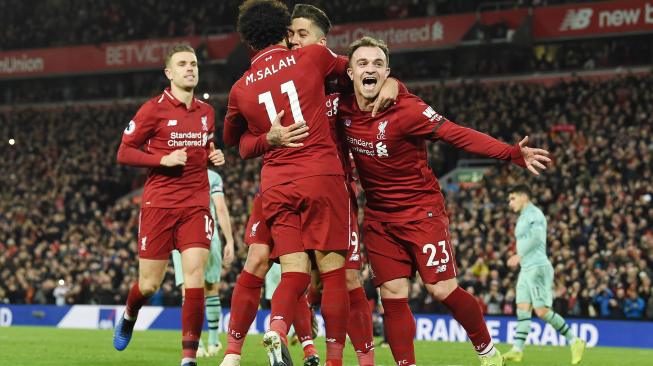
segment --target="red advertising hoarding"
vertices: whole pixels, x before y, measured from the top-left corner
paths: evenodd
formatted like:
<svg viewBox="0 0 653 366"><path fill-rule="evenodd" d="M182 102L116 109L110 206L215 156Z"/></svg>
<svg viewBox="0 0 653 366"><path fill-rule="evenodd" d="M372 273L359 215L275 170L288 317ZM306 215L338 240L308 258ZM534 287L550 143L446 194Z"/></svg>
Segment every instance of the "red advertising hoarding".
<svg viewBox="0 0 653 366"><path fill-rule="evenodd" d="M82 46L23 50L0 52L0 78L22 77L63 74L71 74L125 70L162 68L165 56L169 49L179 44L189 44L195 48L204 45L207 49L211 60L225 60L240 41L236 33L229 34L205 37L189 37L116 43L105 43L98 46Z"/></svg>
<svg viewBox="0 0 653 366"><path fill-rule="evenodd" d="M584 3L571 5L536 8L533 13L533 35L535 40L597 36L612 34L619 34L649 32L653 31L653 0L624 0L593 3Z"/></svg>
<svg viewBox="0 0 653 366"><path fill-rule="evenodd" d="M434 17L415 19L396 20L383 22L373 22L337 25L332 28L328 37L328 46L336 53L345 53L351 42L366 35L382 39L387 43L391 51L414 50L444 47L457 44L476 22L476 17L473 13L440 17Z"/></svg>

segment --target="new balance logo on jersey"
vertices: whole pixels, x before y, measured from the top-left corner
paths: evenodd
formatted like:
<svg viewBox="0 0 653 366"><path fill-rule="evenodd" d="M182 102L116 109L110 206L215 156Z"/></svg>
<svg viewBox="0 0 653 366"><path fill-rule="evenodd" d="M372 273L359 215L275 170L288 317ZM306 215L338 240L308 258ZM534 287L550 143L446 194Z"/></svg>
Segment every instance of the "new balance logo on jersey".
<svg viewBox="0 0 653 366"><path fill-rule="evenodd" d="M441 265L436 268L436 273L441 273L446 271L446 265Z"/></svg>
<svg viewBox="0 0 653 366"><path fill-rule="evenodd" d="M177 124L177 120L169 120L167 124L167 126L176 126Z"/></svg>
<svg viewBox="0 0 653 366"><path fill-rule="evenodd" d="M349 260L350 262L359 261L360 259L360 255L358 254L352 254Z"/></svg>
<svg viewBox="0 0 653 366"><path fill-rule="evenodd" d="M254 237L256 234L257 229L260 223L260 221L258 221L252 225L251 231L249 236L252 237Z"/></svg>
<svg viewBox="0 0 653 366"><path fill-rule="evenodd" d="M379 122L378 127L379 133L378 131L377 138L379 140L383 140L386 138L385 133L385 132L388 122L386 119L385 121L381 122Z"/></svg>
<svg viewBox="0 0 653 366"><path fill-rule="evenodd" d="M388 154L387 145L382 142L378 142L376 145L377 155L379 157L388 157Z"/></svg>
<svg viewBox="0 0 653 366"><path fill-rule="evenodd" d="M443 117L435 111L432 107L428 106L423 112L423 115L428 118L430 122L436 121L440 122L441 121Z"/></svg>
<svg viewBox="0 0 653 366"><path fill-rule="evenodd" d="M144 236L141 240L141 251L145 251L146 249L147 236Z"/></svg>
<svg viewBox="0 0 653 366"><path fill-rule="evenodd" d="M560 31L577 30L585 29L589 26L593 12L593 9L589 8L583 8L579 9L572 9L568 10L562 23L559 29Z"/></svg>

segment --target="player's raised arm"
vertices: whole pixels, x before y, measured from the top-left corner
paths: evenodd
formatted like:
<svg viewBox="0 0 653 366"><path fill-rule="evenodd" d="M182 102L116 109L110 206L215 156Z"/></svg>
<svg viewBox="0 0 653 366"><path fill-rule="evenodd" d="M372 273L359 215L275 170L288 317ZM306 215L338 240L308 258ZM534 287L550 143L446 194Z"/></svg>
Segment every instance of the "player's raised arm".
<svg viewBox="0 0 653 366"><path fill-rule="evenodd" d="M407 93L408 90L404 84L397 79L390 77L388 77L384 82L378 95L373 105L372 113L372 117L375 117L377 112L381 112L385 110L396 102L399 93Z"/></svg>
<svg viewBox="0 0 653 366"><path fill-rule="evenodd" d="M543 170L547 167L543 165L551 162L548 151L541 149L534 149L526 146L527 138L512 146L498 140L488 135L470 128L461 126L447 119L415 96L407 96L407 98L415 98L418 106L412 113L422 112L418 117L419 123L406 127L409 135L421 136L434 140L440 139L468 152L488 157L511 162L521 167L529 169L534 175L539 175L538 169Z"/></svg>

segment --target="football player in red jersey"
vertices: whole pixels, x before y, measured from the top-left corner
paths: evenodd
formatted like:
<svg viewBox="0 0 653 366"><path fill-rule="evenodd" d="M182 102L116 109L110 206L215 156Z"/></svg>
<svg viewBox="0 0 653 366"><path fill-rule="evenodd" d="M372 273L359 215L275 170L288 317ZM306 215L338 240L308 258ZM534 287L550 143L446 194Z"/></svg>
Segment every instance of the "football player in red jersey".
<svg viewBox="0 0 653 366"><path fill-rule="evenodd" d="M338 117L354 159L366 197L363 230L365 243L374 274L374 285L380 286L386 335L396 362L400 365L416 365L414 347L415 325L408 303L409 279L418 271L429 294L449 308L455 318L464 328L481 360L482 365L495 366L504 364L501 355L493 345L479 305L474 297L458 286L455 256L450 241L447 216L443 196L436 178L427 163L426 141L443 140L469 152L508 161L528 169L536 175L550 160L547 151L526 147L527 138L512 147L489 136L449 121L417 97L408 93L400 94L396 104L373 117L370 111L381 84L389 74L388 50L384 43L369 37L365 37L351 44L349 75L354 84L354 94L341 97Z"/></svg>
<svg viewBox="0 0 653 366"><path fill-rule="evenodd" d="M281 281L272 299L270 331L265 334L264 341L272 365L285 365L291 362L287 354L285 337L294 317L298 300L309 284L310 263L307 251L315 255L324 289L322 308L326 329L328 365L341 365L349 310L344 264L349 242L348 224L350 204L339 154L333 141L324 106L325 80L330 74L343 74L347 63L324 47L316 45L292 51L287 48L286 40L290 23L290 14L282 2L270 0L248 0L240 6L238 29L246 43L258 53L253 57L250 69L235 83L230 92L224 134L226 143L233 142L233 134L241 134L244 128L265 142L267 133L280 110L287 111L280 123L285 126L305 121L312 131L299 149L272 149L265 154L261 176L261 191L263 214L275 243L270 256L279 259L282 269ZM325 191L325 185L333 188Z"/></svg>
<svg viewBox="0 0 653 366"><path fill-rule="evenodd" d="M206 172L208 159L215 165L224 164L224 157L221 151L215 149L213 141L214 125L214 111L211 106L194 98L193 94L199 78L197 59L191 46L182 45L173 48L166 57L165 74L171 85L159 96L144 103L125 129L116 159L121 164L150 168L143 193L138 235L139 271L138 281L130 290L124 315L119 320L114 333L114 347L119 350L126 348L130 340L139 310L159 288L165 274L171 251L176 248L181 252L186 287L182 312L182 365L191 366L196 365L195 358L204 318L204 272L214 227L209 209L209 184Z"/></svg>
<svg viewBox="0 0 653 366"><path fill-rule="evenodd" d="M232 312L229 325L228 344L222 366L239 365L240 354L245 335L255 317L263 279L269 268L270 243L269 230L262 216L260 196L256 196L246 230L245 242L249 247L245 268L239 277L232 298ZM371 311L360 283L360 275L361 257L358 242L359 233L357 216L355 188L350 188L352 203L350 230L351 241L345 265L350 304L350 317L347 328L347 332L356 351L360 365L374 365L374 356ZM326 37L331 26L330 20L324 12L314 6L306 4L297 4L293 10L289 41L294 49L314 44L326 45ZM305 305L307 297L301 296L294 322L295 330L304 350L304 366L319 365L319 359L312 343L310 318ZM267 143L273 147L298 147L303 145L299 141L307 136L305 124L295 124L285 127L280 125L276 118L267 136ZM327 94L325 104L334 139L341 145L341 139L337 139L335 126L339 94L332 84L327 82ZM387 83L383 85L375 104L376 109L383 110L394 102L400 89L396 80L389 78ZM240 152L244 159L258 156L265 151L256 151L252 145L248 146L246 139L257 139L246 131L240 142ZM344 169L350 186L355 186L348 151L340 150ZM347 79L345 88L351 88L351 84Z"/></svg>

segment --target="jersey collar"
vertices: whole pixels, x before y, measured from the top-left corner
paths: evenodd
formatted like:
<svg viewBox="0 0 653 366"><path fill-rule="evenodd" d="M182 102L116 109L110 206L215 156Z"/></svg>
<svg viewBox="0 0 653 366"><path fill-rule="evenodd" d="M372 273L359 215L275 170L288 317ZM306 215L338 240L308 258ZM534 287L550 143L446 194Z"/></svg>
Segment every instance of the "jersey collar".
<svg viewBox="0 0 653 366"><path fill-rule="evenodd" d="M281 45L271 45L273 46L269 46L262 50L257 53L251 60L251 64L255 63L266 56L278 52L286 51L290 50L288 48Z"/></svg>
<svg viewBox="0 0 653 366"><path fill-rule="evenodd" d="M176 98L171 92L170 87L166 87L168 88L165 88L163 93L165 97L165 99L169 101L173 106L178 107L182 107L186 110L186 104ZM199 108L199 104L196 98L194 97L193 96L190 108L187 110L191 111L195 109Z"/></svg>

